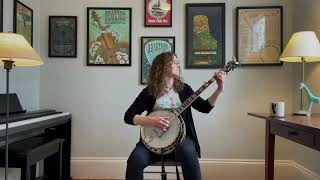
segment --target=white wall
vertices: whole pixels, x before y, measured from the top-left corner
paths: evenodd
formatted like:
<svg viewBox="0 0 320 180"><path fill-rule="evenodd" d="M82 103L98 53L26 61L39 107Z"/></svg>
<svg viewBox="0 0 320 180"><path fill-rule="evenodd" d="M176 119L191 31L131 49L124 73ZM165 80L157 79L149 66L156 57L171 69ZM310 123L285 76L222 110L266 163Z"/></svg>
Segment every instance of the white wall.
<svg viewBox="0 0 320 180"><path fill-rule="evenodd" d="M293 15L294 22L293 25L293 32L300 31L310 30L316 32L319 39L320 39L320 24L319 20L320 16L320 12L318 7L320 7L320 0L307 0L303 1L297 0L293 0L293 11L295 12ZM313 150L300 145L294 145L295 149L296 149L295 153L294 160L309 169L319 174L320 174L320 155L319 151ZM320 78L319 79L320 69L320 62L314 63L306 63L305 72L306 85L310 88L315 95L319 96L320 92L320 88L319 84ZM320 105L313 105L313 113L320 113ZM300 73L297 73L297 85L298 87L301 78ZM295 72L301 72L300 70L301 64L297 64L294 68L298 71ZM299 91L295 91L295 96L300 97ZM304 93L304 105L308 104Z"/></svg>
<svg viewBox="0 0 320 180"><path fill-rule="evenodd" d="M47 56L48 28L48 15L78 15L78 58L73 59L53 58L45 58L45 64L41 69L41 79L40 106L44 108L51 108L71 112L73 116L72 139L72 157L127 157L137 141L139 136L138 127L126 125L123 121L124 113L139 92L144 86L139 85L140 71L140 37L148 35L161 36L176 36L176 50L178 57L184 67L185 51L185 3L195 3L200 2L195 0L181 1L174 1L173 8L173 28L143 28L143 1L134 1L126 0L120 1L116 0L104 1L71 0L67 1L59 0L54 1L48 0L41 0L40 21L41 56ZM247 112L268 112L269 101L278 100L287 102L286 110L291 112L291 105L292 69L290 65L285 65L280 67L246 67L238 69L227 77L225 89L216 108L208 115L194 112L195 123L202 148L203 158L237 158L260 159L264 158L264 121L247 116ZM132 7L132 67L86 67L86 7ZM230 60L234 54L235 38L235 6L272 5L284 5L284 39L291 32L289 8L285 6L284 1L274 0L262 1L254 0L228 1L205 0L201 2L226 2L226 61ZM182 73L186 81L195 89L199 88L203 81L208 80L215 70L189 70L183 68ZM277 145L276 158L281 159L290 159L290 144L277 138ZM206 98L215 89L211 87L201 96Z"/></svg>
<svg viewBox="0 0 320 180"><path fill-rule="evenodd" d="M14 67L10 72L10 85L9 83L11 93L17 93L24 109L29 110L35 110L39 108L40 84L40 67ZM39 52L40 45L39 30L39 16L40 0L21 0L24 4L33 9L34 22L33 31L33 42L35 50ZM3 12L4 16L3 20L4 24L4 32L13 32L13 0L4 0L3 4L4 8ZM1 66L0 73L0 93L6 93L5 84L6 76L6 72Z"/></svg>

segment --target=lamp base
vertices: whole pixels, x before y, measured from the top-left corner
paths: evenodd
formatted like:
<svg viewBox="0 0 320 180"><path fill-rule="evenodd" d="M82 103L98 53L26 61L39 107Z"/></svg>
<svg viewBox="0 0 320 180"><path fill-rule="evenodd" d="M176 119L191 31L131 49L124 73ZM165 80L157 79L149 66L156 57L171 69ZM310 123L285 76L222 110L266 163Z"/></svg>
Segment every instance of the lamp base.
<svg viewBox="0 0 320 180"><path fill-rule="evenodd" d="M295 115L303 116L307 116L307 111L305 110L297 110L299 111L292 113Z"/></svg>

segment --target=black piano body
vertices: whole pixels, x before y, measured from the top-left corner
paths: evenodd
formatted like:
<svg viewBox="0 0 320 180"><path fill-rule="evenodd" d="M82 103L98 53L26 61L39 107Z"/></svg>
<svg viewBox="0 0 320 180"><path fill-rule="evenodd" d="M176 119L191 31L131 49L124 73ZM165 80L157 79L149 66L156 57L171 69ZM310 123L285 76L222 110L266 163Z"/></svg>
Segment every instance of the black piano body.
<svg viewBox="0 0 320 180"><path fill-rule="evenodd" d="M57 112L54 110L50 110L46 109L42 110L27 112L17 112L10 114L9 121L8 137L9 141L9 150L10 148L10 143L17 142L17 141L33 137L34 136L45 136L49 138L62 138L65 140L63 146L62 171L62 180L71 180L70 171L71 143L71 114L67 112ZM5 115L2 114L0 117L0 147L5 145L5 139L6 121ZM48 157L44 162L46 169L50 169L50 166L53 165L55 160ZM47 174L50 178L50 170L48 174ZM9 159L10 162L10 156Z"/></svg>

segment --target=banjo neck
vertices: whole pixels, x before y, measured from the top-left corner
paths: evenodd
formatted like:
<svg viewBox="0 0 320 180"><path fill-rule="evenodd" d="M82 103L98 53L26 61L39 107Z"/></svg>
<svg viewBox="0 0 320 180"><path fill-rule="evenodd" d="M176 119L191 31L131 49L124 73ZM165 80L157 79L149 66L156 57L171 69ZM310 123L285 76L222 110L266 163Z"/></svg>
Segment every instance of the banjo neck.
<svg viewBox="0 0 320 180"><path fill-rule="evenodd" d="M216 80L214 75L211 79L206 82L195 92L186 100L183 102L181 106L175 109L173 109L173 113L176 115L179 115L192 104L192 102L198 98L200 94ZM235 58L236 57L233 57L233 61L229 61L221 70L225 72L226 74L230 71L232 70L233 72L234 68L235 68L240 65Z"/></svg>
<svg viewBox="0 0 320 180"><path fill-rule="evenodd" d="M186 100L181 104L182 105L175 109L174 108L174 113L177 115L179 115L192 104L192 102L198 98L201 93L215 81L215 77L212 77L211 79L206 82L196 91Z"/></svg>

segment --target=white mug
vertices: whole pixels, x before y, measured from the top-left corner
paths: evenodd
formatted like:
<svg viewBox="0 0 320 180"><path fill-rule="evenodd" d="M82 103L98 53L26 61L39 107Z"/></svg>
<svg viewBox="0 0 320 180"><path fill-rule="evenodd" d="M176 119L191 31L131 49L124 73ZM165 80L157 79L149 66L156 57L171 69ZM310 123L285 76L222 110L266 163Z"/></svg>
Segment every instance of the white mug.
<svg viewBox="0 0 320 180"><path fill-rule="evenodd" d="M271 102L270 105L270 112L271 116L280 117L284 117L285 115L285 102Z"/></svg>

